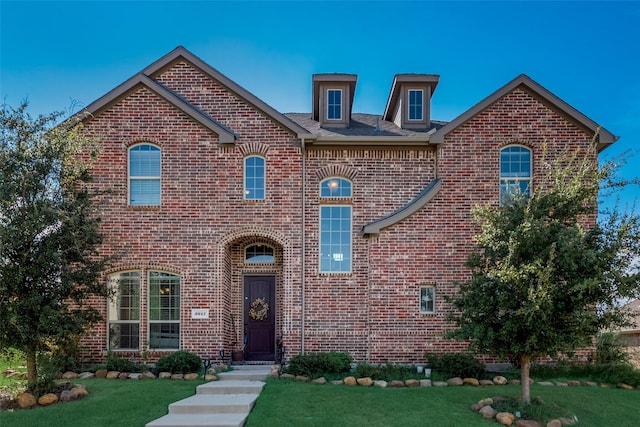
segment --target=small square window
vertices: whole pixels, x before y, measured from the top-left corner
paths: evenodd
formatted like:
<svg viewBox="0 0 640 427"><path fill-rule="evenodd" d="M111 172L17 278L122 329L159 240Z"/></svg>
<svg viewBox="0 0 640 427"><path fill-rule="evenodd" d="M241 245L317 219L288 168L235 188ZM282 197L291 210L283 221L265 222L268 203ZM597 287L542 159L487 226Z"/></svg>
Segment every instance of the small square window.
<svg viewBox="0 0 640 427"><path fill-rule="evenodd" d="M420 289L420 313L435 313L435 287L431 286L421 286Z"/></svg>

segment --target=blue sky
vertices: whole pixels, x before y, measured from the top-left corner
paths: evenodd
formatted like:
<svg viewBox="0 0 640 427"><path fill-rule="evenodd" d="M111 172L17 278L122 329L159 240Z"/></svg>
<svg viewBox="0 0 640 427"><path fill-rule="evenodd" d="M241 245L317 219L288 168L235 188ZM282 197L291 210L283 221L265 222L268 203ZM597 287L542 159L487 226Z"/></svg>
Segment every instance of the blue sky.
<svg viewBox="0 0 640 427"><path fill-rule="evenodd" d="M60 2L0 1L0 93L3 102L15 107L26 98L33 114L62 110L78 111L180 44L281 112L311 111L311 77L313 73L341 72L358 74L354 112L382 114L395 73L419 73L440 74L440 81L432 101L432 117L438 120L451 120L518 75L524 73L621 139L602 154L607 159L628 150L637 153L619 172L629 179L640 174L640 2L508 2L344 1L270 2L162 1ZM621 195L622 206L631 204L640 194L637 186Z"/></svg>

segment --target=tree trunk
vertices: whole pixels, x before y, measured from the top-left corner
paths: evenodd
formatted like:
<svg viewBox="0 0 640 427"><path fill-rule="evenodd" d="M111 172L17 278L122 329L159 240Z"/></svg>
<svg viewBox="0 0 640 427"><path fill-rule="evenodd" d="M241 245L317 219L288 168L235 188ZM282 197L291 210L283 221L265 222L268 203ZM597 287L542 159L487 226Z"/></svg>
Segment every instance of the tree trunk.
<svg viewBox="0 0 640 427"><path fill-rule="evenodd" d="M527 404L530 404L531 400L530 393L530 375L531 357L528 355L524 355L520 357L521 369L521 385L522 401Z"/></svg>
<svg viewBox="0 0 640 427"><path fill-rule="evenodd" d="M30 347L25 350L26 357L27 373L28 384L33 384L37 381L37 377L36 354L36 350Z"/></svg>

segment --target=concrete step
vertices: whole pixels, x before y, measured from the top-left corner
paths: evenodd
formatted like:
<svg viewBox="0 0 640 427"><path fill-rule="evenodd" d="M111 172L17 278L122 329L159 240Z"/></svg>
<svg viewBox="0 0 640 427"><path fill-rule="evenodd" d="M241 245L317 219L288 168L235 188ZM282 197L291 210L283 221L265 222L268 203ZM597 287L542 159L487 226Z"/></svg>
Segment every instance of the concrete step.
<svg viewBox="0 0 640 427"><path fill-rule="evenodd" d="M253 407L258 394L231 394L217 395L197 394L169 405L169 414L214 414L243 413L248 414Z"/></svg>
<svg viewBox="0 0 640 427"><path fill-rule="evenodd" d="M258 366L249 366L247 367L244 366L240 367L234 367L232 371L222 372L217 375L220 380L238 380L261 381L265 380L271 371L270 367Z"/></svg>
<svg viewBox="0 0 640 427"><path fill-rule="evenodd" d="M146 424L146 427L239 427L243 426L248 416L248 412L243 414L169 414Z"/></svg>
<svg viewBox="0 0 640 427"><path fill-rule="evenodd" d="M215 381L200 385L197 388L196 394L242 394L244 393L259 394L262 390L265 384L263 381L236 380L232 379L226 379L222 381Z"/></svg>

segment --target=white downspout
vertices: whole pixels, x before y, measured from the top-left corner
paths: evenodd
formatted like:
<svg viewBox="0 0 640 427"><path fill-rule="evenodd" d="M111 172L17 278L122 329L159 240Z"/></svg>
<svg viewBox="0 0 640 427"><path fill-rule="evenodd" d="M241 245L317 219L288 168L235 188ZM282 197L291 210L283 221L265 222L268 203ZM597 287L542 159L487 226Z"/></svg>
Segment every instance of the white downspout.
<svg viewBox="0 0 640 427"><path fill-rule="evenodd" d="M302 190L301 202L302 204L301 208L302 218L301 222L302 226L301 233L301 293L302 291L301 300L301 354L305 354L305 288L306 266L305 262L306 240L305 230L306 220L306 154L305 139L301 137L302 165L302 176L301 180Z"/></svg>

